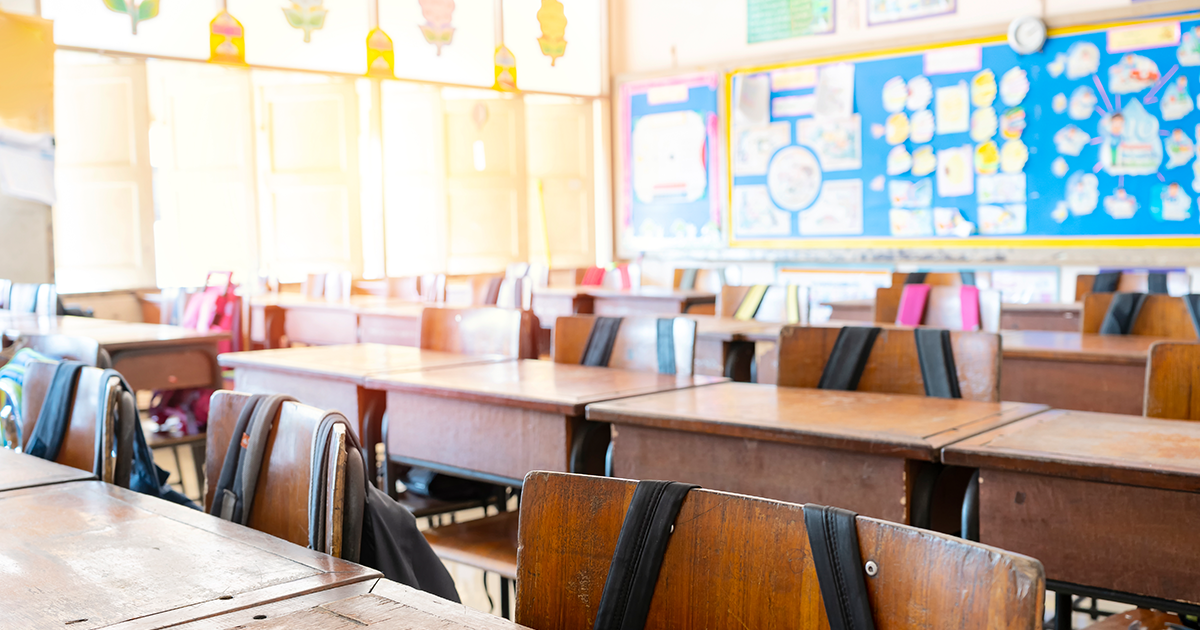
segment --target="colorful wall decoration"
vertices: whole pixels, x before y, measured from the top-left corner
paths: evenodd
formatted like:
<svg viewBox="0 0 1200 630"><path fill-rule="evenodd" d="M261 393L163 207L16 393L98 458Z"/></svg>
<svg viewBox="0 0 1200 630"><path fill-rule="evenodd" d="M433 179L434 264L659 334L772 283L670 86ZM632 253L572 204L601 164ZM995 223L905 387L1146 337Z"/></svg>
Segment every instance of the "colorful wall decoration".
<svg viewBox="0 0 1200 630"><path fill-rule="evenodd" d="M688 247L717 247L723 245L721 224L724 211L723 157L719 118L721 75L717 73L699 73L677 77L624 83L620 86L618 107L620 120L619 219L618 245L624 256L641 251Z"/></svg>
<svg viewBox="0 0 1200 630"><path fill-rule="evenodd" d="M542 5L537 14L537 18L542 30L542 35L537 39L543 55L551 58L551 65L555 66L558 59L565 54L567 43L565 36L567 21L562 3L557 0L543 0Z"/></svg>
<svg viewBox="0 0 1200 630"><path fill-rule="evenodd" d="M1198 15L1053 31L1042 52L1020 57L1001 38L910 53L883 53L735 71L730 77L730 242L736 247L879 247L921 243L929 246L986 245L1066 246L1200 244L1200 165L1195 156L1200 117L1195 101L1200 79L1200 19Z"/></svg>
<svg viewBox="0 0 1200 630"><path fill-rule="evenodd" d="M243 25L223 7L210 23L210 52L209 61L213 63L219 63L239 65L245 65L245 35Z"/></svg>
<svg viewBox="0 0 1200 630"><path fill-rule="evenodd" d="M130 19L132 34L137 35L138 23L157 17L159 12L160 0L103 0L105 6L112 11L128 15Z"/></svg>
<svg viewBox="0 0 1200 630"><path fill-rule="evenodd" d="M747 0L747 42L750 44L810 35L834 33L835 27L834 0Z"/></svg>
<svg viewBox="0 0 1200 630"><path fill-rule="evenodd" d="M496 50L494 57L495 79L493 89L504 92L518 92L517 81L517 69L515 55L502 43Z"/></svg>
<svg viewBox="0 0 1200 630"><path fill-rule="evenodd" d="M441 56L443 46L447 46L452 43L455 30L452 24L453 15L455 8L455 0L419 0L422 14L426 22L419 27L426 41L436 47L437 55Z"/></svg>
<svg viewBox="0 0 1200 630"><path fill-rule="evenodd" d="M282 8L288 22L292 27L303 31L305 44L311 42L312 32L323 28L328 11L323 4L324 0L290 0L290 6Z"/></svg>

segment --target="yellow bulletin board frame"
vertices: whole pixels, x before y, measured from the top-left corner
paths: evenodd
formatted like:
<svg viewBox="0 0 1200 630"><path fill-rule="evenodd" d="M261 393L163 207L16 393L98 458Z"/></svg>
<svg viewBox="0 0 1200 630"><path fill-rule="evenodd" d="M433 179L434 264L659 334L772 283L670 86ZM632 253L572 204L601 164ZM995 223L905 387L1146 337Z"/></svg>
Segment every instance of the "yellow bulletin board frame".
<svg viewBox="0 0 1200 630"><path fill-rule="evenodd" d="M735 240L733 222L733 146L731 115L727 114L723 120L726 145L726 176L727 180L726 233L728 247L740 249L888 249L901 248L957 249L1000 248L1033 249L1062 248L1074 249L1097 248L1179 248L1200 246L1200 236L1099 236L1074 235L1069 237L1057 236L935 238L876 237L767 239ZM898 57L944 48L1004 43L1008 40L1004 34L923 45L911 45L866 52L842 54L737 68L725 73L724 112L732 112L733 82L735 76L759 73L788 68ZM1200 19L1200 11L1174 15L1125 20L1048 29L1047 38L1104 31L1118 27Z"/></svg>

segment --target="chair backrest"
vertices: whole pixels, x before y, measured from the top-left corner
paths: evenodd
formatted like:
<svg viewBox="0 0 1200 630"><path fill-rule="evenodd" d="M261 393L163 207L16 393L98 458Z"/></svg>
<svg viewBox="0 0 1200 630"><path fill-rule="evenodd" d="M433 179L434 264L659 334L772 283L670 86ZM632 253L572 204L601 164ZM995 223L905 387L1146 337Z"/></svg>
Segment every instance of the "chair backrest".
<svg viewBox="0 0 1200 630"><path fill-rule="evenodd" d="M343 532L354 528L347 523L362 516L343 512L347 494L355 489L348 483L350 466L363 466L359 450L350 446L346 430L350 426L337 423L320 444L321 425L329 414L323 410L293 402L285 402L281 406L274 424L268 435L247 526L296 544L341 557L344 545ZM217 484L238 418L252 395L239 392L219 391L212 394L207 435L205 470L208 481L205 502L206 511L211 508ZM327 535L315 545L310 545L310 512L317 508L326 516L324 528ZM328 461L328 473L322 486L316 489L317 506L309 502L315 462Z"/></svg>
<svg viewBox="0 0 1200 630"><path fill-rule="evenodd" d="M718 294L725 283L724 274L725 268L692 268L688 269L678 268L674 270L673 286L680 289L709 291Z"/></svg>
<svg viewBox="0 0 1200 630"><path fill-rule="evenodd" d="M1149 352L1144 405L1144 415L1149 417L1178 420L1200 420L1200 343L1176 342L1159 342L1152 345Z"/></svg>
<svg viewBox="0 0 1200 630"><path fill-rule="evenodd" d="M962 274L959 272L929 272L924 274L924 278L921 283L937 286L958 286L963 284L962 279ZM913 274L902 272L892 272L892 286L900 286L905 284Z"/></svg>
<svg viewBox="0 0 1200 630"><path fill-rule="evenodd" d="M546 274L547 286L556 287L560 286L565 287L582 286L586 275L591 270L587 268L570 268L566 269L549 269Z"/></svg>
<svg viewBox="0 0 1200 630"><path fill-rule="evenodd" d="M645 625L648 630L683 628L829 628L801 505L699 489L684 498L665 552ZM1045 584L1044 570L1037 560L938 533L860 516L855 521L862 559L878 567L874 575L864 572L875 625L879 630L918 628L954 628L962 630L1033 630L1041 627ZM586 630L592 628L624 520L637 482L618 479L532 471L525 479L519 529L516 623L537 630Z"/></svg>
<svg viewBox="0 0 1200 630"><path fill-rule="evenodd" d="M1158 294L1151 294L1146 296L1136 320L1132 324L1128 334L1161 337L1184 340L1197 340L1197 334L1184 298ZM1082 314L1082 333L1098 333L1113 299L1114 293L1090 293L1084 296Z"/></svg>
<svg viewBox="0 0 1200 630"><path fill-rule="evenodd" d="M304 295L311 298L324 298L330 300L342 300L349 299L353 289L352 275L349 271L324 273L308 274L306 281L302 285L301 290Z"/></svg>
<svg viewBox="0 0 1200 630"><path fill-rule="evenodd" d="M537 317L530 311L489 307L469 308L437 308L429 307L422 310L420 347L424 349L472 355L496 354L521 359L538 359L537 333L540 327Z"/></svg>
<svg viewBox="0 0 1200 630"><path fill-rule="evenodd" d="M905 328L883 328L876 338L858 386L858 391L904 394L925 395L925 390L914 332ZM814 327L786 326L781 331L778 350L777 384L781 386L816 388L841 329L836 327ZM1000 363L1000 338L998 334L981 332L951 332L951 344L961 392L963 399L994 402L999 401Z"/></svg>
<svg viewBox="0 0 1200 630"><path fill-rule="evenodd" d="M420 295L420 301L431 303L445 302L447 299L447 278L445 274L425 274L420 277L419 287Z"/></svg>
<svg viewBox="0 0 1200 630"><path fill-rule="evenodd" d="M124 391L117 377L103 378L104 370L94 367L84 367L80 372L74 395L67 428L56 462L79 469L92 472L103 481L128 487L132 461L132 449L118 449L119 437L137 428L136 423L140 421L132 395ZM58 367L58 363L32 362L27 366L22 385L21 435L25 447L34 430Z"/></svg>
<svg viewBox="0 0 1200 630"><path fill-rule="evenodd" d="M751 318L758 321L776 323L791 323L808 324L810 309L809 288L797 285L767 285L757 310ZM755 290L754 284L745 286L721 286L717 298L716 314L721 317L735 317L746 298Z"/></svg>
<svg viewBox="0 0 1200 630"><path fill-rule="evenodd" d="M962 285L931 285L920 325L953 330L963 330L962 301ZM896 324L905 284L896 286L877 289L874 321L877 323ZM1001 293L996 290L984 289L978 291L980 329L989 332L998 332L1002 308Z"/></svg>
<svg viewBox="0 0 1200 630"><path fill-rule="evenodd" d="M531 280L525 277L516 277L510 278L506 277L498 283L495 305L501 308L514 309L529 309L531 305Z"/></svg>
<svg viewBox="0 0 1200 630"><path fill-rule="evenodd" d="M658 317L624 317L615 339L608 367L612 368L646 372L659 372L658 341ZM580 364L597 317L589 315L572 315L558 318L552 334L552 350L553 360L559 363ZM672 319L673 343L676 375L692 375L694 371L696 332L696 321L688 318L678 317Z"/></svg>
<svg viewBox="0 0 1200 630"><path fill-rule="evenodd" d="M1117 282L1116 292L1148 293L1150 289L1150 281L1151 271L1122 271ZM1082 302L1086 295L1095 291L1094 286L1098 274L1081 274L1076 277L1075 302ZM1167 272L1168 282L1173 277L1186 285L1190 284L1190 278L1186 272Z"/></svg>
<svg viewBox="0 0 1200 630"><path fill-rule="evenodd" d="M55 284L38 284L12 283L10 288L5 306L8 310L24 313L32 313L51 316L58 314L58 298Z"/></svg>
<svg viewBox="0 0 1200 630"><path fill-rule="evenodd" d="M48 357L59 360L71 360L80 362L93 367L111 367L111 362L98 341L88 337L52 334L50 335L22 335L21 340L24 345Z"/></svg>

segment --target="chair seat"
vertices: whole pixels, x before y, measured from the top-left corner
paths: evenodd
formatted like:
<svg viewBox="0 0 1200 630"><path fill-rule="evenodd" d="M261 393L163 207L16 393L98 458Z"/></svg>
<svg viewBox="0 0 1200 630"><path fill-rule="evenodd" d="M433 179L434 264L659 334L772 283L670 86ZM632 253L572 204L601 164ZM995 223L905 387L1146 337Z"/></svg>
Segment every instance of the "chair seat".
<svg viewBox="0 0 1200 630"><path fill-rule="evenodd" d="M514 511L470 521L442 526L425 531L425 537L437 555L444 559L498 574L503 578L517 579L517 567L518 512Z"/></svg>
<svg viewBox="0 0 1200 630"><path fill-rule="evenodd" d="M1178 615L1139 608L1122 613L1118 613L1096 623L1088 626L1088 630L1128 630L1136 621L1140 624L1139 628L1143 630L1168 630L1167 624L1181 624Z"/></svg>
<svg viewBox="0 0 1200 630"><path fill-rule="evenodd" d="M406 491L396 496L396 501L406 508L417 518L422 518L479 507L483 506L483 501L475 500L449 501L420 495Z"/></svg>

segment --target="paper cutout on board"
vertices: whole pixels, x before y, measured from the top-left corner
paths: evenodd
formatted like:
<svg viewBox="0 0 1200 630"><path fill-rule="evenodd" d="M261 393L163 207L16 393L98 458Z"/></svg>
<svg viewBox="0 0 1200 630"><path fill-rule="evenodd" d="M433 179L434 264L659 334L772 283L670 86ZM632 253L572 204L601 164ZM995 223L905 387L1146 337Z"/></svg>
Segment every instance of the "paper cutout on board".
<svg viewBox="0 0 1200 630"><path fill-rule="evenodd" d="M1055 207L1051 212L1051 218L1056 222L1062 224L1069 216L1069 212L1066 201L1058 201L1055 206Z"/></svg>
<svg viewBox="0 0 1200 630"><path fill-rule="evenodd" d="M1085 216L1091 214L1096 208L1099 202L1098 179L1093 173L1075 172L1068 177L1066 185L1066 201L1071 214L1075 216Z"/></svg>
<svg viewBox="0 0 1200 630"><path fill-rule="evenodd" d="M1006 106L1013 107L1020 104L1028 93L1030 85L1027 74L1023 68L1015 67L1005 72L1000 82L999 91L1001 100Z"/></svg>
<svg viewBox="0 0 1200 630"><path fill-rule="evenodd" d="M324 0L289 0L290 7L286 7L282 10L290 26L303 31L305 43L311 43L312 32L323 28L328 11L323 4Z"/></svg>
<svg viewBox="0 0 1200 630"><path fill-rule="evenodd" d="M1162 163L1163 151L1158 119L1148 113L1137 99L1132 99L1121 111L1108 114L1101 119L1098 130L1101 141L1099 148L1100 162L1105 172L1111 175L1148 175L1156 172Z"/></svg>
<svg viewBox="0 0 1200 630"><path fill-rule="evenodd" d="M907 209L891 208L889 212L890 232L892 236L901 237L925 237L934 235L932 211L928 209Z"/></svg>
<svg viewBox="0 0 1200 630"><path fill-rule="evenodd" d="M1100 50L1095 44L1085 41L1080 41L1072 44L1068 49L1067 56L1066 75L1069 80L1076 80L1098 72L1100 60Z"/></svg>
<svg viewBox="0 0 1200 630"><path fill-rule="evenodd" d="M975 230L975 224L967 220L959 208L948 208L941 207L933 209L935 236L956 236L962 238L970 236Z"/></svg>
<svg viewBox="0 0 1200 630"><path fill-rule="evenodd" d="M981 144L976 147L974 153L974 168L976 173L982 175L988 175L998 173L1000 162L1000 152L997 143L993 141L989 141Z"/></svg>
<svg viewBox="0 0 1200 630"><path fill-rule="evenodd" d="M937 159L933 147L929 146L924 146L916 148L912 153L912 160L911 173L915 176L922 177L931 174L936 170L937 164Z"/></svg>
<svg viewBox="0 0 1200 630"><path fill-rule="evenodd" d="M970 86L971 100L972 105L979 108L990 107L993 103L997 95L997 85L994 72L990 69L984 69L973 76Z"/></svg>
<svg viewBox="0 0 1200 630"><path fill-rule="evenodd" d="M879 139L883 137L886 133L886 129L884 125L877 123L872 123L870 128L872 137Z"/></svg>
<svg viewBox="0 0 1200 630"><path fill-rule="evenodd" d="M878 192L884 190L885 184L885 176L879 175L872 179L869 185L870 190Z"/></svg>
<svg viewBox="0 0 1200 630"><path fill-rule="evenodd" d="M435 46L437 56L441 56L442 48L452 44L454 34L456 30L452 24L453 14L455 7L454 0L418 0L425 23L419 27L427 43Z"/></svg>
<svg viewBox="0 0 1200 630"><path fill-rule="evenodd" d="M797 68L789 68L772 71L769 76L771 89L775 91L788 91L792 90L814 88L817 83L817 68L813 66L805 66Z"/></svg>
<svg viewBox="0 0 1200 630"><path fill-rule="evenodd" d="M1026 126L1026 118L1024 109L1019 106L1007 109L1001 116L999 123L999 129L1001 137L1007 139L1019 139Z"/></svg>
<svg viewBox="0 0 1200 630"><path fill-rule="evenodd" d="M973 72L979 71L982 67L982 46L975 44L935 48L926 51L923 56L923 72L927 76Z"/></svg>
<svg viewBox="0 0 1200 630"><path fill-rule="evenodd" d="M806 119L797 122L797 139L799 143L812 149L816 154L823 170L827 172L862 169L861 134L862 128L861 117L856 114L846 119Z"/></svg>
<svg viewBox="0 0 1200 630"><path fill-rule="evenodd" d="M703 197L707 190L708 170L705 160L707 139L707 128L699 112L688 110L644 115L636 120L632 131L631 152L633 190L638 200L644 204L659 203L690 203Z"/></svg>
<svg viewBox="0 0 1200 630"><path fill-rule="evenodd" d="M1074 120L1085 120L1091 117L1097 105L1098 101L1094 90L1087 86L1079 86L1073 91L1069 101L1068 116Z"/></svg>
<svg viewBox="0 0 1200 630"><path fill-rule="evenodd" d="M805 209L813 203L819 194L823 177L819 162L815 154L809 148L793 145L782 149L773 156L767 170L767 188L773 202L783 210L796 211Z"/></svg>
<svg viewBox="0 0 1200 630"><path fill-rule="evenodd" d="M1057 78L1061 76L1065 70L1067 61L1067 55L1061 52L1056 55L1052 61L1048 63L1046 67L1048 72L1052 78Z"/></svg>
<svg viewBox="0 0 1200 630"><path fill-rule="evenodd" d="M778 97L771 99L771 115L775 118L787 118L805 116L809 116L813 114L816 101L815 95L811 94L797 95Z"/></svg>
<svg viewBox="0 0 1200 630"><path fill-rule="evenodd" d="M822 117L835 118L847 118L853 114L854 106L854 83L855 65L848 63L841 63L822 66L818 73L818 81L816 89L816 103L814 109L814 115Z"/></svg>
<svg viewBox="0 0 1200 630"><path fill-rule="evenodd" d="M367 75L372 77L387 78L395 78L395 64L394 45L392 39L381 28L376 27L368 34L366 43L367 51Z"/></svg>
<svg viewBox="0 0 1200 630"><path fill-rule="evenodd" d="M507 47L502 44L496 50L494 57L494 79L493 89L502 92L518 92L517 77L517 70L515 56Z"/></svg>
<svg viewBox="0 0 1200 630"><path fill-rule="evenodd" d="M973 148L970 144L962 146L938 150L937 189L939 197L945 198L969 195L974 194L974 175L972 167L973 157Z"/></svg>
<svg viewBox="0 0 1200 630"><path fill-rule="evenodd" d="M976 197L979 204L987 204L1026 203L1026 176L1023 172L1012 174L1001 174L978 177Z"/></svg>
<svg viewBox="0 0 1200 630"><path fill-rule="evenodd" d="M1136 199L1128 194L1123 188L1117 188L1112 195L1104 197L1103 204L1105 212L1115 219L1124 220L1133 218L1140 207Z"/></svg>
<svg viewBox="0 0 1200 630"><path fill-rule="evenodd" d="M765 75L752 75L741 77L734 84L734 92L732 101L734 105L734 124L738 126L750 125L763 126L770 124L770 96L769 77Z"/></svg>
<svg viewBox="0 0 1200 630"><path fill-rule="evenodd" d="M536 15L542 31L542 36L537 39L543 55L551 58L551 66L554 67L558 58L564 56L568 43L565 39L565 32L568 22L564 12L563 4L557 0L542 0L542 4Z"/></svg>
<svg viewBox="0 0 1200 630"><path fill-rule="evenodd" d="M1063 155L1074 156L1078 156L1091 139L1090 135L1071 123L1056 132L1053 139L1057 152Z"/></svg>
<svg viewBox="0 0 1200 630"><path fill-rule="evenodd" d="M994 137L998 130L998 120L996 114L995 109L991 107L981 107L972 112L971 119L970 137L977 142L984 142Z"/></svg>
<svg viewBox="0 0 1200 630"><path fill-rule="evenodd" d="M885 124L886 132L885 136L887 144L896 145L901 144L909 138L910 126L908 117L903 113L895 113L888 117Z"/></svg>
<svg viewBox="0 0 1200 630"><path fill-rule="evenodd" d="M1191 217L1191 198L1178 183L1172 182L1165 185L1156 186L1152 189L1150 210L1154 219L1161 221L1184 221Z"/></svg>
<svg viewBox="0 0 1200 630"><path fill-rule="evenodd" d="M1069 167L1066 161L1061 156L1054 159L1051 164L1051 171L1054 176L1061 179L1067 174Z"/></svg>
<svg viewBox="0 0 1200 630"><path fill-rule="evenodd" d="M747 128L736 138L733 154L733 171L735 176L748 175L765 175L772 155L781 148L791 143L791 125L786 120L768 125Z"/></svg>
<svg viewBox="0 0 1200 630"><path fill-rule="evenodd" d="M1176 128L1167 137L1164 142L1167 159L1166 169L1175 168L1187 164L1192 158L1195 153L1196 148L1194 143L1182 129Z"/></svg>
<svg viewBox="0 0 1200 630"><path fill-rule="evenodd" d="M909 139L914 143L921 144L929 142L932 140L935 130L935 121L933 113L929 110L923 110L913 113L910 120L910 126Z"/></svg>
<svg viewBox="0 0 1200 630"><path fill-rule="evenodd" d="M884 110L889 113L895 113L903 110L907 101L908 95L908 89L907 84L902 77L896 76L888 80L884 83L882 92L883 106Z"/></svg>
<svg viewBox="0 0 1200 630"><path fill-rule="evenodd" d="M1188 91L1188 82L1185 76L1180 75L1174 82L1168 82L1164 90L1160 108L1163 120L1170 121L1179 120L1194 110L1194 101Z"/></svg>
<svg viewBox="0 0 1200 630"><path fill-rule="evenodd" d="M1177 59L1180 65L1188 67L1195 66L1200 66L1200 28L1195 26L1182 34L1181 41L1176 51Z"/></svg>
<svg viewBox="0 0 1200 630"><path fill-rule="evenodd" d="M1029 154L1028 147L1019 139L1005 141L1001 147L1000 152L1000 171L1010 174L1022 172L1028 160Z"/></svg>
<svg viewBox="0 0 1200 630"><path fill-rule="evenodd" d="M1057 93L1052 99L1052 110L1057 114L1062 114L1066 111L1068 104L1067 96L1063 93Z"/></svg>
<svg viewBox="0 0 1200 630"><path fill-rule="evenodd" d="M137 36L139 23L158 17L160 6L160 0L103 0L105 6L112 11L124 14L130 18L132 34Z"/></svg>
<svg viewBox="0 0 1200 630"><path fill-rule="evenodd" d="M1002 206L994 205L982 205L978 207L979 231L981 235L1017 235L1027 233L1027 208L1025 204L1010 204Z"/></svg>
<svg viewBox="0 0 1200 630"><path fill-rule="evenodd" d="M1135 54L1125 54L1120 62L1109 67L1109 91L1113 94L1126 94L1135 93L1150 87L1158 81L1161 75L1156 63L1147 57Z"/></svg>
<svg viewBox="0 0 1200 630"><path fill-rule="evenodd" d="M226 10L221 10L210 23L210 62L239 65L245 65L245 46L244 29L241 23Z"/></svg>
<svg viewBox="0 0 1200 630"><path fill-rule="evenodd" d="M906 106L908 110L916 112L925 109L930 105L933 95L931 82L925 76L919 75L908 81L907 86L907 93Z"/></svg>
<svg viewBox="0 0 1200 630"><path fill-rule="evenodd" d="M1160 21L1143 24L1138 24L1108 29L1106 33L1106 51L1111 54L1164 47L1175 46L1180 43L1180 24L1176 21L1164 22Z"/></svg>
<svg viewBox="0 0 1200 630"><path fill-rule="evenodd" d="M935 111L938 135L967 132L970 126L969 90L966 81L961 81L957 84L936 89Z"/></svg>
<svg viewBox="0 0 1200 630"><path fill-rule="evenodd" d="M911 155L903 145L899 145L890 150L887 157L886 166L887 175L894 176L909 172L913 164L913 159Z"/></svg>
<svg viewBox="0 0 1200 630"><path fill-rule="evenodd" d="M799 213L798 218L800 235L811 236L861 235L864 230L862 181L857 179L826 181L822 186L821 193L810 208Z"/></svg>
<svg viewBox="0 0 1200 630"><path fill-rule="evenodd" d="M927 208L931 205L933 196L933 184L928 178L913 182L902 180L889 180L888 185L889 198L893 207L911 209Z"/></svg>
<svg viewBox="0 0 1200 630"><path fill-rule="evenodd" d="M753 236L771 236L786 235L790 233L790 214L777 209L771 201L767 188L760 185L735 186L732 199L734 215L737 219L735 229L738 234Z"/></svg>

